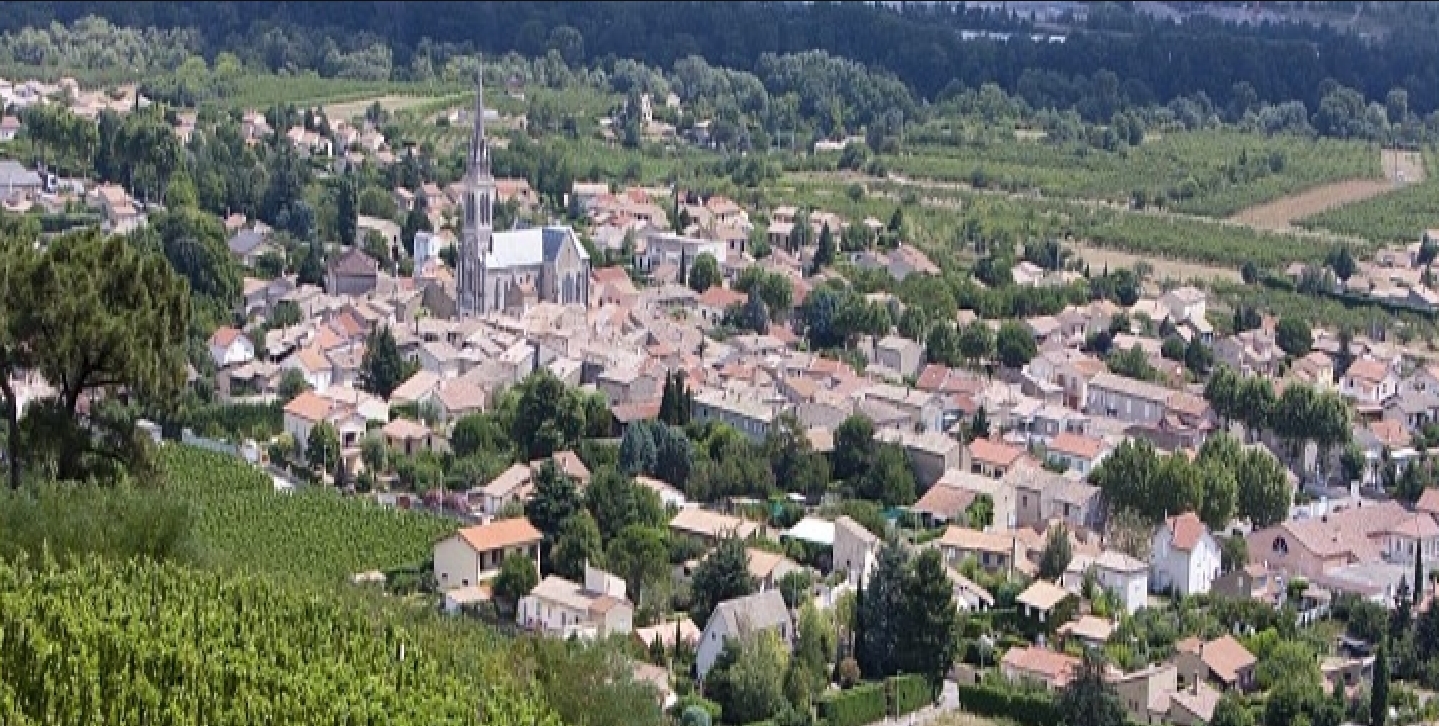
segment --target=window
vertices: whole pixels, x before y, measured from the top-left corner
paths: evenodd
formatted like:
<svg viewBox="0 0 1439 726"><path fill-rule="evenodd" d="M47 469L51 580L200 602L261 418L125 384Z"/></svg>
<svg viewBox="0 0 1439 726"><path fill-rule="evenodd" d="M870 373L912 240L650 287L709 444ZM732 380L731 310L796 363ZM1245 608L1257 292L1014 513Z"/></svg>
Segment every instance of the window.
<svg viewBox="0 0 1439 726"><path fill-rule="evenodd" d="M1287 543L1283 537L1276 537L1271 546L1272 551L1281 554L1287 554L1288 550Z"/></svg>

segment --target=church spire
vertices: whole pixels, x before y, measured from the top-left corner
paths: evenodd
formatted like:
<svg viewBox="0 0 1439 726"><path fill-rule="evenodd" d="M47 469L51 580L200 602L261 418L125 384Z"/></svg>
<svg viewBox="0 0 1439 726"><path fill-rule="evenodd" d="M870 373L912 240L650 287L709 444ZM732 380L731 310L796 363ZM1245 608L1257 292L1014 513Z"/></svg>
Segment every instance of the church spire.
<svg viewBox="0 0 1439 726"><path fill-rule="evenodd" d="M477 70L476 84L477 92L477 98L474 114L473 129L467 166L470 175L476 178L490 176L490 161L485 134L484 119L485 111L483 93L483 64Z"/></svg>

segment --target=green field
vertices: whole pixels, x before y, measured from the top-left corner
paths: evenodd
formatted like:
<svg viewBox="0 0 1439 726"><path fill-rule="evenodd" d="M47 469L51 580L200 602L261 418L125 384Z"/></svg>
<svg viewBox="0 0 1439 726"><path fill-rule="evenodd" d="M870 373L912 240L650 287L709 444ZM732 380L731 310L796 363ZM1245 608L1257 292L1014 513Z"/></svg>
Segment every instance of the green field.
<svg viewBox="0 0 1439 726"><path fill-rule="evenodd" d="M1439 167L1434 166L1439 160L1439 152L1432 147L1424 152L1425 166L1430 172L1425 181L1370 199L1345 205L1296 222L1306 228L1327 230L1364 237L1378 243L1406 243L1418 241L1424 230L1439 227Z"/></svg>
<svg viewBox="0 0 1439 726"><path fill-rule="evenodd" d="M194 536L199 561L208 566L278 574L313 583L339 583L355 572L416 566L428 560L434 541L458 528L458 522L428 514L388 510L360 499L344 498L332 490L304 489L290 494L276 493L268 475L236 458L172 443L162 450L162 470L167 491L190 502L195 510Z"/></svg>
<svg viewBox="0 0 1439 726"><path fill-rule="evenodd" d="M997 139L992 135L957 135L955 144L924 144L905 148L901 154L881 157L888 170L908 177L966 183L1016 191L1037 190L1046 196L1128 202L1137 190L1152 198L1184 189L1184 199L1165 205L1172 210L1224 217L1247 207L1325 183L1357 178L1378 178L1381 174L1378 146L1367 143L1282 136L1266 137L1229 130L1169 133L1140 145L1107 152L1079 144L1054 145L1040 141Z"/></svg>

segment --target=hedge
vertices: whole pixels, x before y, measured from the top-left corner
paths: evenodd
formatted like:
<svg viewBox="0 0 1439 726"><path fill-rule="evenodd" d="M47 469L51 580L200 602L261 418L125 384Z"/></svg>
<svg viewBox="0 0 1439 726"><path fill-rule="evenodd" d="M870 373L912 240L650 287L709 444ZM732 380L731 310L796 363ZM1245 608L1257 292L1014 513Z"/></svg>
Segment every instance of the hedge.
<svg viewBox="0 0 1439 726"><path fill-rule="evenodd" d="M1045 694L1011 690L998 686L982 684L958 684L958 701L966 710L982 716L1001 716L1009 718L1025 726L1057 726L1061 719L1053 699Z"/></svg>
<svg viewBox="0 0 1439 726"><path fill-rule="evenodd" d="M927 679L919 674L890 677L886 683L889 696L890 716L904 715L933 704L933 692Z"/></svg>
<svg viewBox="0 0 1439 726"><path fill-rule="evenodd" d="M884 719L887 714L887 705L884 685L877 683L859 685L845 691L824 693L817 701L820 716L828 726L862 726Z"/></svg>

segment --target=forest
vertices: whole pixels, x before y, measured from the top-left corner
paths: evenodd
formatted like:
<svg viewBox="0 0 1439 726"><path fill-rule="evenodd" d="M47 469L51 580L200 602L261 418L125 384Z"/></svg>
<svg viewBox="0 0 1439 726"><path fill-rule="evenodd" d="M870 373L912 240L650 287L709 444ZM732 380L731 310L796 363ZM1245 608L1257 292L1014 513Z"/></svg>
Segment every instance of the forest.
<svg viewBox="0 0 1439 726"><path fill-rule="evenodd" d="M1112 77L1125 97L1138 105L1159 104L1200 94L1223 107L1239 99L1271 104L1299 101L1312 110L1321 104L1326 79L1359 90L1368 98L1381 98L1392 89L1404 88L1416 113L1439 109L1439 48L1431 42L1436 16L1430 7L1396 11L1395 29L1382 44L1334 30L1300 25L1268 25L1247 29L1196 18L1177 25L1146 18L1119 4L1097 4L1082 28L1062 42L1030 42L1024 22L997 12L955 9L948 4L908 4L902 11L859 3L679 2L657 5L637 2L349 3L341 14L328 2L232 2L182 3L37 2L8 4L0 29L15 32L95 15L117 24L182 34L188 45L212 59L226 49L277 71L313 69L330 76L356 64L395 80L419 78L454 52L545 54L553 51L571 65L620 58L666 67L693 54L715 65L756 72L767 55L819 50L892 72L922 98L936 99L948 88L976 88L991 81L1039 106L1069 107L1093 85ZM10 63L46 67L60 49L32 30L27 42L9 45ZM962 38L962 28L1020 32L1009 41Z"/></svg>

